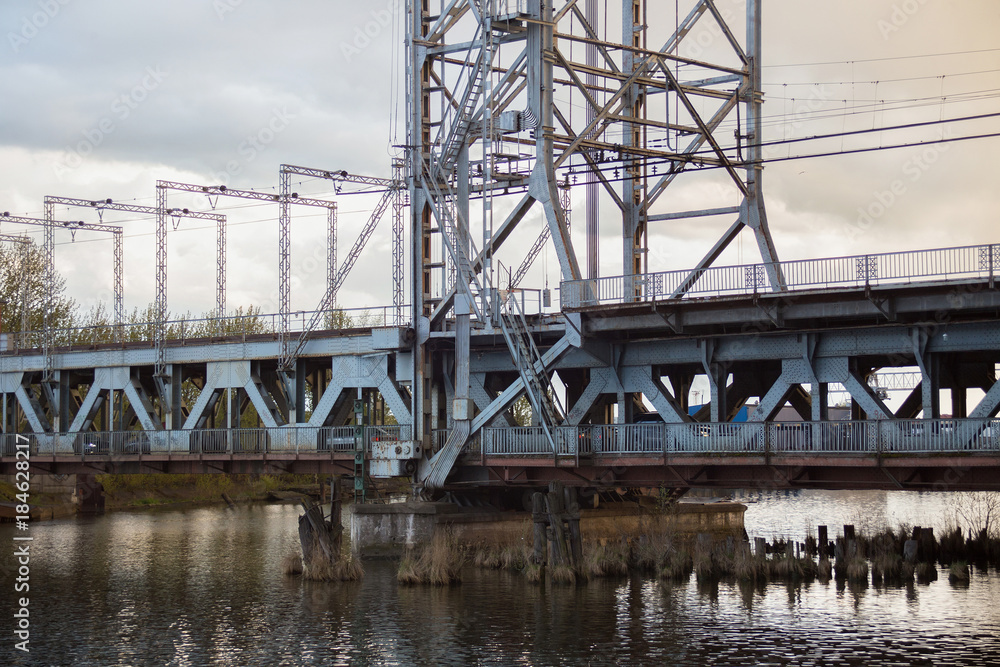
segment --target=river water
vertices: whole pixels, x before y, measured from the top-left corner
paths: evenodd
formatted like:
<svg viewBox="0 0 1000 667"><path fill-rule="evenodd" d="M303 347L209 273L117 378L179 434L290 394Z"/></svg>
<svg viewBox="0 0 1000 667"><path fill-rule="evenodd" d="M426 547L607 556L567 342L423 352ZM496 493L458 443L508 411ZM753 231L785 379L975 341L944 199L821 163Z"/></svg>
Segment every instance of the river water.
<svg viewBox="0 0 1000 667"><path fill-rule="evenodd" d="M368 562L361 583L319 583L281 576L280 560L297 548L297 506L263 505L127 512L30 525L30 655L14 650L12 525L0 525L2 581L0 665L402 665L417 664L562 665L675 664L680 665L997 664L1000 659L1000 575L975 570L968 586L951 585L944 571L936 582L898 587L849 588L834 582L791 586L775 582L756 588L727 583L703 586L694 581L671 585L641 577L595 580L580 586L534 586L519 575L466 568L463 584L451 588L397 587L393 562ZM747 529L750 536L802 538L817 523L828 523L834 536L843 522L872 527L903 522L942 527L950 515L949 496L900 492L810 492L748 495Z"/></svg>

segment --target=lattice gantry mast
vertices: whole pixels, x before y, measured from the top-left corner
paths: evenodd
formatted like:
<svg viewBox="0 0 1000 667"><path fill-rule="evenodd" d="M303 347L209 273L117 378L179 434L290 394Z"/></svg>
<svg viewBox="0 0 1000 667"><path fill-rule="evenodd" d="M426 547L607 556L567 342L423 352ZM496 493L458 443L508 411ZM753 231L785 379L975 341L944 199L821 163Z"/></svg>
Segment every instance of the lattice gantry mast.
<svg viewBox="0 0 1000 667"><path fill-rule="evenodd" d="M224 317L226 306L226 215L217 213L193 211L186 209L168 209L167 214L176 221L182 218L209 220L216 222L216 317ZM102 220L104 211L125 212L156 216L160 209L153 207L112 201L112 199L90 200L53 196L45 196L45 206L59 205L95 209Z"/></svg>
<svg viewBox="0 0 1000 667"><path fill-rule="evenodd" d="M22 275L26 275L29 269L30 249L33 241L27 236L4 234L0 234L0 242L11 242L19 245L18 260L19 271ZM23 279L21 283L20 298L20 324L21 334L19 343L22 348L26 345L26 339L29 322L28 313L28 305L29 299L28 295L29 281Z"/></svg>
<svg viewBox="0 0 1000 667"><path fill-rule="evenodd" d="M328 311L335 305L339 289L367 244L378 223L391 203L394 212L392 246L394 307L396 311L396 323L402 322L402 257L403 247L402 209L404 205L405 182L401 179L399 162L394 162L394 177L390 179L352 174L344 170L328 170L283 164L280 168L281 191L286 201L291 201L290 175L298 175L344 183L348 182L384 188L380 199L341 266L337 268L337 235L335 209L329 221L328 238L328 271L327 290L317 311ZM305 328L304 334L312 331L319 319ZM282 204L282 211L286 210L288 204Z"/></svg>
<svg viewBox="0 0 1000 667"><path fill-rule="evenodd" d="M433 398L441 385L454 389L447 417L451 435L444 449L455 454L471 431L465 353L472 328L492 328L501 318L490 312L493 257L511 264L523 262L521 251L502 247L524 220L539 211L556 255L562 280L580 280L581 272L558 186L568 182L588 184L586 238L589 277L597 277L596 250L602 227L619 218L625 292L639 300L648 266L649 225L719 214L736 216L674 296L681 296L745 227L753 231L768 275L752 277L776 290L785 288L764 212L760 175L760 0L746 0L746 38L742 43L712 0L693 0L685 16L641 0L625 0L612 6L563 0L409 0L407 7L407 145L411 210L412 306L418 341L414 356L415 432L427 447L431 431L442 426ZM714 202L700 210L660 213L671 208L664 193L686 172L704 168L721 170L731 191L723 207ZM445 383L428 341L436 331L455 331L454 378ZM721 36L702 60L685 41L697 28ZM431 487L441 477L432 471L424 476ZM481 199L481 211L474 211L469 200ZM450 468L447 455L438 468Z"/></svg>
<svg viewBox="0 0 1000 667"><path fill-rule="evenodd" d="M52 319L55 300L55 228L64 228L70 230L74 238L77 231L84 230L111 234L114 241L114 281L115 325L116 335L120 341L123 310L123 248L121 227L101 224L87 224L81 221L55 221L53 206L46 204L45 209L45 218L41 219L21 216L12 216L5 212L0 217L1 222L43 227L44 283L45 294L43 309L43 358L44 368L41 386L48 395L52 405L56 404L56 391L52 386L56 380L52 351L55 344L55 331ZM25 297L23 308L27 309L27 301ZM22 325L26 322L22 312Z"/></svg>
<svg viewBox="0 0 1000 667"><path fill-rule="evenodd" d="M165 332L166 300L166 222L168 217L177 216L198 217L186 209L170 209L167 204L167 194L170 190L201 194L211 198L220 196L255 200L276 203L283 207L286 203L330 209L336 209L336 203L328 201L301 197L294 193L285 195L227 188L223 185L211 186L188 184L162 180L157 182L157 321L157 362L158 370L165 366L163 355L163 337ZM290 257L288 236L290 232L290 224L280 224L279 255L279 274L286 276L279 284L280 303L279 308L279 338L286 358L289 338L289 321L288 278ZM284 220L286 216L282 214L280 219Z"/></svg>

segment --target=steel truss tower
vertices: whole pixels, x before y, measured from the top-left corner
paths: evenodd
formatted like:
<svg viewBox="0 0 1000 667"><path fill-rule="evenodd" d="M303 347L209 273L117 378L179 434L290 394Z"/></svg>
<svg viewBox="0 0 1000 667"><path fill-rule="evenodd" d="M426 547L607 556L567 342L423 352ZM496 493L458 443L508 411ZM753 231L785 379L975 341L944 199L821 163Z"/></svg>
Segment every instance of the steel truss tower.
<svg viewBox="0 0 1000 667"><path fill-rule="evenodd" d="M502 247L524 220L540 213L553 246L562 281L583 278L558 187L570 181L599 186L604 217L589 209L586 235L588 278L596 278L597 235L619 219L625 294L640 295L647 262L649 226L714 215L736 216L672 297L682 296L746 226L754 234L767 275L749 277L762 287L785 289L764 209L761 186L760 0L747 0L743 42L712 0L696 0L684 16L643 0L625 0L611 6L565 0L409 0L407 7L407 54L408 172L411 204L412 308L417 337L413 358L415 436L429 446L432 431L440 428L442 386L454 397L447 407L449 438L421 474L430 488L439 485L473 429L467 359L471 332L517 321L501 317L494 266L504 252ZM671 213L666 191L685 172L707 167L722 169L732 190L729 205ZM707 28L717 37L709 59L696 58L685 39ZM434 340L445 332L454 337L454 349L442 352ZM541 359L527 374L545 380L546 370ZM532 376L522 378L533 405L545 397L531 397ZM599 200L591 194L586 200L591 210ZM512 263L525 258L514 249Z"/></svg>

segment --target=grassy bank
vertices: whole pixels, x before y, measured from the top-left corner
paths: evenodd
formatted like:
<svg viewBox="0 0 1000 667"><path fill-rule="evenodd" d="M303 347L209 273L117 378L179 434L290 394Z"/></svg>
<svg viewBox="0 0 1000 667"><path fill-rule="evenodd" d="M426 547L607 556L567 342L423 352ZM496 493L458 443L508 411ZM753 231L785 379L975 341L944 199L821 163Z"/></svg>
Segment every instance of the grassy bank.
<svg viewBox="0 0 1000 667"><path fill-rule="evenodd" d="M96 479L104 487L105 509L117 509L188 503L224 502L223 494L235 502L267 499L270 494L285 491L296 491L318 494L321 477L314 475L293 475L289 474L271 475L183 474L137 474L133 475L97 475Z"/></svg>

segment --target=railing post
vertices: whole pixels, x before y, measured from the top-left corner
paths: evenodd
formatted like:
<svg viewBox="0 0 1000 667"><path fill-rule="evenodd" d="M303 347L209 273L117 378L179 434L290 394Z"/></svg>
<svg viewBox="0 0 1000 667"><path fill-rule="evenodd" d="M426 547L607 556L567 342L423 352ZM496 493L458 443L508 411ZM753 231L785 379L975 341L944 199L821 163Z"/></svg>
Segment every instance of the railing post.
<svg viewBox="0 0 1000 667"><path fill-rule="evenodd" d="M994 288L994 270L993 261L994 245L990 244L987 248L988 254L989 276L989 288L992 289Z"/></svg>

